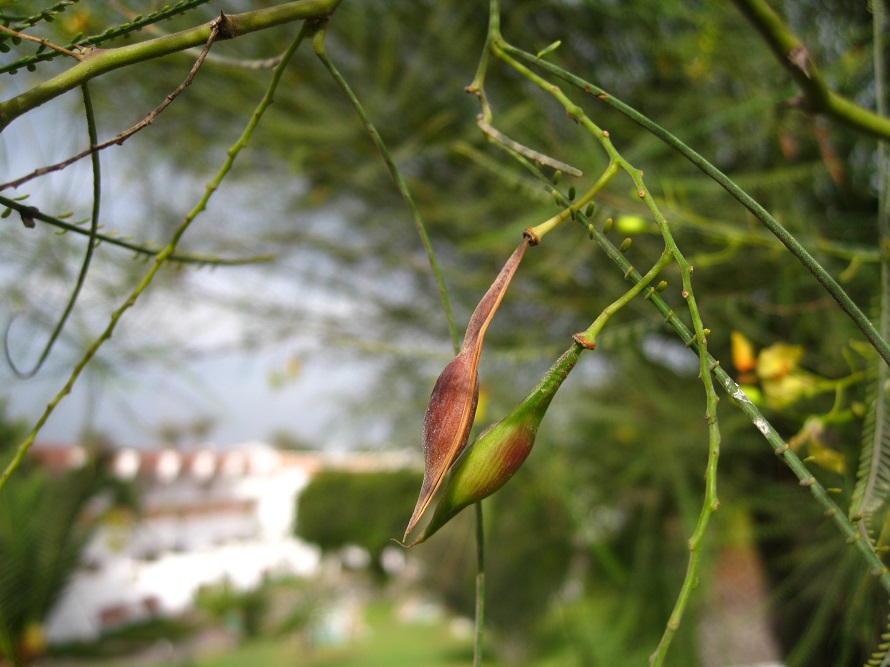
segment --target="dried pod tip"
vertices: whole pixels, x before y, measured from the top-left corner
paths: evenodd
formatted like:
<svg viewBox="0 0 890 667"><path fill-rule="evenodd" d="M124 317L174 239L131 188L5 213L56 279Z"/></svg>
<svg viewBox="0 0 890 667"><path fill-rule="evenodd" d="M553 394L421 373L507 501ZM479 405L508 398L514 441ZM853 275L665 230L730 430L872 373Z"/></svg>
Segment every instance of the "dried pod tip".
<svg viewBox="0 0 890 667"><path fill-rule="evenodd" d="M529 246L537 246L540 242L540 238L537 233L533 229L529 227L524 230L523 235L526 239Z"/></svg>

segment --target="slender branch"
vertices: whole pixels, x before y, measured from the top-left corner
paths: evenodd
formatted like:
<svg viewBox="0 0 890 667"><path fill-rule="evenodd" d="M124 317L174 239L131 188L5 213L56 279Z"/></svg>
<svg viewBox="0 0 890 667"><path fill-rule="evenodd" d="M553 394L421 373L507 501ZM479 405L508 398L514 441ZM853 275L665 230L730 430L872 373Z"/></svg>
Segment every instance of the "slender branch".
<svg viewBox="0 0 890 667"><path fill-rule="evenodd" d="M115 39L127 38L135 33L160 21L167 20L190 11L210 0L179 0L174 6L167 5L157 11L136 17L130 22L107 28L102 33L86 37L78 35L66 48L75 49L82 54L99 45ZM13 73L23 68L33 69L37 64L51 60L61 54L57 51L38 50L36 54L5 63L0 68L0 73ZM64 11L67 5L75 4L78 0L63 0L55 5L44 9L37 14L27 17L22 17L22 22L12 27L16 30L23 31L40 23L52 21L54 15ZM0 42L4 37L0 36Z"/></svg>
<svg viewBox="0 0 890 667"><path fill-rule="evenodd" d="M485 605L485 569L484 526L482 504L481 500L476 506L475 516L476 560L476 578L474 632L474 667L481 667L483 658L484 613ZM479 98L482 111L480 121L486 123L492 123L493 117L484 86L485 77L488 67L491 42L500 34L500 11L499 0L489 0L489 23L485 41L473 81L464 90L475 95ZM511 149L504 147L505 151Z"/></svg>
<svg viewBox="0 0 890 667"><path fill-rule="evenodd" d="M484 133L496 142L513 150L532 160L537 161L555 170L563 172L575 177L582 177L583 173L578 169L525 146L508 137L487 123L481 113L477 120L477 124Z"/></svg>
<svg viewBox="0 0 890 667"><path fill-rule="evenodd" d="M0 104L0 132L14 120L23 114L51 100L91 79L116 69L202 45L208 41L213 22L169 35L113 49L94 49L79 63L68 70L23 93ZM297 0L275 6L239 14L221 15L224 20L219 24L219 36L223 39L236 38L252 32L299 20L327 18L336 8L341 0Z"/></svg>
<svg viewBox="0 0 890 667"><path fill-rule="evenodd" d="M760 33L779 61L790 73L803 94L803 108L810 112L824 114L853 128L885 140L890 139L890 119L859 106L831 90L825 81L818 67L811 57L805 45L791 31L779 15L775 13L765 0L734 0L735 5Z"/></svg>
<svg viewBox="0 0 890 667"><path fill-rule="evenodd" d="M818 504L823 507L825 516L833 521L848 544L853 545L864 559L872 574L886 591L890 592L890 572L867 539L862 539L855 527L830 496L824 486L818 482L806 466L740 387L720 365L719 361L705 351L704 362L724 392L736 407L740 409L768 442L775 453L799 480L801 486L808 489ZM578 212L575 219L593 238L611 261L620 269L629 281L638 282L644 278L635 270L626 257L582 212ZM700 354L701 349L695 336L662 298L655 288L650 287L645 297L658 311L665 321L694 353ZM517 155L513 155L527 171L543 183L549 184L549 180L528 161ZM560 193L561 203L566 206L570 205L569 200Z"/></svg>
<svg viewBox="0 0 890 667"><path fill-rule="evenodd" d="M483 645L484 610L485 602L485 564L484 529L482 500L475 504L476 531L475 529L476 549L475 607L474 657L473 667L482 667Z"/></svg>
<svg viewBox="0 0 890 667"><path fill-rule="evenodd" d="M890 366L890 345L880 334L877 329L852 300L838 283L796 239L756 201L729 178L704 158L665 129L600 88L544 60L536 59L535 55L523 51L500 41L497 46L505 52L523 59L553 74L585 92L596 97L638 124L685 157L697 167L720 185L755 216L769 231L773 233L830 294L856 325L886 363Z"/></svg>
<svg viewBox="0 0 890 667"><path fill-rule="evenodd" d="M71 57L79 61L83 59L83 55L70 50L44 39L35 37L9 28L0 24L0 32L17 37L17 38L37 43L45 47Z"/></svg>
<svg viewBox="0 0 890 667"><path fill-rule="evenodd" d="M598 126L556 86L534 73L501 50L496 41L493 46L494 54L562 104L568 115L584 127L597 138L609 157L611 166L618 166L633 180L637 196L645 203L661 232L665 245L665 251L662 258L653 270L659 270L671 260L678 264L683 286L682 296L686 300L694 328L694 335L684 342L688 345L697 342L700 365L700 376L704 386L707 406L706 416L709 426L709 442L705 478L705 498L693 533L688 542L689 560L681 589L661 639L649 662L656 667L662 665L674 636L680 625L698 578L704 540L710 517L719 505L716 488L720 438L716 409L717 397L710 368L707 362L707 337L693 291L691 279L693 269L677 245L667 222L644 183L641 171L636 169L618 153L611 141L609 134ZM641 289L650 279L648 275L636 284ZM586 340L583 335L576 341Z"/></svg>
<svg viewBox="0 0 890 667"><path fill-rule="evenodd" d="M207 57L208 62L223 66L251 70L273 69L281 61L283 54L268 58L252 59L232 57L210 52ZM139 16L135 11L115 2L116 9L124 15L132 22ZM159 28L157 24L150 24L143 29L146 33L158 36L166 36L170 33ZM200 53L200 49L192 48L184 51L183 53L197 57Z"/></svg>
<svg viewBox="0 0 890 667"><path fill-rule="evenodd" d="M213 30L185 80L171 93L167 95L163 102L151 112L140 122L109 140L101 143L92 142L89 148L59 163L38 169L23 177L0 185L0 191L10 187L16 188L34 178L63 169L85 157L98 152L112 145L122 145L127 139L152 123L192 82L205 59L218 35L218 31Z"/></svg>
<svg viewBox="0 0 890 667"><path fill-rule="evenodd" d="M574 334L574 340L590 350L596 347L596 339L599 333L611 317L628 303L652 282L663 269L674 261L672 254L665 250L660 258L640 280L634 282L633 286L621 297L605 308L585 332Z"/></svg>
<svg viewBox="0 0 890 667"><path fill-rule="evenodd" d="M4 349L7 362L15 374L22 379L33 377L40 369L48 357L70 314L73 309L87 276L96 243L96 237L99 225L101 194L101 168L97 153L92 155L93 201L88 243L80 271L76 283L65 308L33 368L29 371L20 371L13 361L9 348L9 333L13 320L10 321L4 332ZM88 84L84 83L81 88L88 131L89 142L92 146L97 140L95 116Z"/></svg>
<svg viewBox="0 0 890 667"><path fill-rule="evenodd" d="M416 230L426 251L429 264L436 282L455 352L460 351L460 336L455 324L443 278L421 215L399 170L381 137L354 92L326 53L324 42L327 27L323 25L318 28L313 38L313 47L316 54L349 100L360 119L365 129L384 161L398 189L411 213Z"/></svg>
<svg viewBox="0 0 890 667"><path fill-rule="evenodd" d="M493 41L500 38L500 15L499 0L489 0L489 22L485 41L473 81L465 88L466 92L476 95L479 99L482 110L482 120L491 124L493 117L484 87L485 78L487 71L491 49Z"/></svg>
<svg viewBox="0 0 890 667"><path fill-rule="evenodd" d="M43 213L38 209L0 195L0 204L19 213L23 219L31 221L38 220L59 228L65 233L70 232L90 237L91 232L77 225ZM253 257L227 259L201 255L173 253L168 257L168 261L181 264L192 264L216 266L234 266L271 261L277 256L273 254L261 255ZM159 254L163 248L154 248L134 243L108 234L96 233L95 238L98 242L112 245L132 251L138 255L153 257Z"/></svg>
<svg viewBox="0 0 890 667"><path fill-rule="evenodd" d="M109 323L100 335L89 347L81 359L74 367L66 383L49 403L31 431L17 448L15 454L0 477L0 491L20 464L41 429L57 406L72 389L83 370L100 348L111 336L119 321L148 287L161 267L173 254L178 243L196 217L205 210L207 203L229 172L240 151L245 147L266 110L270 106L284 70L296 50L310 30L307 22L302 27L279 65L274 71L265 93L237 141L227 150L226 157L213 179L207 185L203 195L174 232L169 242L155 257L150 268L122 305L113 312ZM211 25L211 30L218 30L223 18L218 18Z"/></svg>

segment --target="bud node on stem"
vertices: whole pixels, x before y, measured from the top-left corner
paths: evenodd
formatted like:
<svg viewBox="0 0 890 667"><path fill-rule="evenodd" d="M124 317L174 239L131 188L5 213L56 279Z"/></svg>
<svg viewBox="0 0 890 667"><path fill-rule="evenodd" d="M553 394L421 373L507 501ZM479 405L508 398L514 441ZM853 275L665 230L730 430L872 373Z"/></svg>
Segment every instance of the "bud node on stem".
<svg viewBox="0 0 890 667"><path fill-rule="evenodd" d="M591 350L596 349L596 343L586 338L583 332L575 333L572 337L575 342L579 344L586 349Z"/></svg>

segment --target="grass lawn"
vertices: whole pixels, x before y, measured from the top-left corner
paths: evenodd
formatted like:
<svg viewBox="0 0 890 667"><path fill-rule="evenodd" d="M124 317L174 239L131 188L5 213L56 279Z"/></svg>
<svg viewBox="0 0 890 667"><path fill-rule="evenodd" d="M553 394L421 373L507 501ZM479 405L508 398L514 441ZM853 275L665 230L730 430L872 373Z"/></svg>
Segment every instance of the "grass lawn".
<svg viewBox="0 0 890 667"><path fill-rule="evenodd" d="M391 605L383 603L371 603L366 610L365 620L369 629L366 635L348 646L335 649L318 649L294 664L309 667L343 667L357 665L365 667L464 667L472 663L472 638L459 639L449 630L448 620L441 620L409 624L400 623L394 616L394 611ZM212 667L223 667L214 663Z"/></svg>
<svg viewBox="0 0 890 667"><path fill-rule="evenodd" d="M472 664L472 638L456 638L449 627L449 619L407 624L400 622L391 603L374 601L366 607L364 619L368 631L360 638L343 646L307 648L298 644L293 637L262 638L248 641L236 648L226 652L170 663L164 663L163 667L182 664L191 667L252 667L256 665L267 667L411 667L465 667ZM81 667L162 667L126 658L109 659L83 659L63 664ZM496 662L485 660L486 666L496 667Z"/></svg>

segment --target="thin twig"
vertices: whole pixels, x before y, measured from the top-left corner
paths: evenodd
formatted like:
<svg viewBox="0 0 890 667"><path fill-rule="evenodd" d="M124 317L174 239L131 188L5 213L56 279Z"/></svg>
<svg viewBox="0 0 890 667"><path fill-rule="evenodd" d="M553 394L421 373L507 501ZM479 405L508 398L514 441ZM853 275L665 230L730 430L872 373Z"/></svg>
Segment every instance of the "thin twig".
<svg viewBox="0 0 890 667"><path fill-rule="evenodd" d="M862 107L833 91L827 84L805 45L791 31L783 20L769 5L765 0L734 0L734 3L762 36L779 61L790 73L803 94L802 105L805 111L826 115L857 130L868 133L880 139L890 140L890 119Z"/></svg>
<svg viewBox="0 0 890 667"><path fill-rule="evenodd" d="M498 143L534 161L536 161L553 169L575 177L583 177L582 171L578 169L525 146L506 136L486 122L481 114L477 118L477 124L482 131Z"/></svg>
<svg viewBox="0 0 890 667"><path fill-rule="evenodd" d="M397 187L412 215L416 230L426 251L431 270L435 279L455 351L460 351L460 338L455 324L442 274L437 261L423 220L405 181L381 137L354 92L326 53L324 42L326 31L326 23L317 26L317 31L313 38L313 47L316 54L349 100L362 122L368 134L384 161Z"/></svg>
<svg viewBox="0 0 890 667"><path fill-rule="evenodd" d="M890 593L890 573L868 540L864 540L844 513L796 454L750 399L713 356L705 350L704 355L709 370L732 403L741 410L771 446L776 456L780 458L799 480L801 486L807 489L824 510L824 515L833 521L848 544L855 547L866 562L872 575L876 577L884 589ZM607 256L629 280L635 283L644 278L632 266L627 258L580 210L576 215L576 221L590 234ZM664 320L684 342L690 342L689 348L698 355L700 350L694 334L675 314L672 309L655 290L645 297L658 311ZM530 162L521 156L513 155L530 174L543 183L550 184L549 180ZM561 205L569 206L571 202L561 193L557 191Z"/></svg>
<svg viewBox="0 0 890 667"><path fill-rule="evenodd" d="M47 40L14 30L0 24L0 31L13 36L17 38L33 42L40 44L45 47L71 57L79 61L83 60L83 54L78 53L53 43Z"/></svg>
<svg viewBox="0 0 890 667"><path fill-rule="evenodd" d="M274 69L283 58L283 54L268 58L260 59L243 59L226 56L216 53L212 53L207 56L208 62L225 66L254 71L266 69ZM114 8L129 20L134 22L138 15L137 13L117 2L112 2ZM161 36L168 36L170 33L160 29L156 23L147 26L143 29L145 33ZM191 48L182 53L196 56L201 52L197 49Z"/></svg>
<svg viewBox="0 0 890 667"><path fill-rule="evenodd" d="M112 313L110 322L97 339L93 342L73 369L65 384L49 403L31 431L17 448L15 454L0 477L0 492L18 467L40 431L56 407L71 390L84 369L100 348L112 335L121 318L147 288L163 265L173 254L178 243L196 217L204 211L209 201L231 169L235 159L248 142L264 113L271 104L285 67L298 47L310 30L306 22L286 53L285 57L275 70L265 93L238 140L227 150L225 159L214 177L207 185L203 195L174 232L169 242L154 259L148 271L126 300ZM212 29L218 29L218 19L212 24Z"/></svg>
<svg viewBox="0 0 890 667"><path fill-rule="evenodd" d="M200 46L206 42L210 31L210 22L163 37L160 37L115 48L93 50L80 63L10 99L0 102L0 133L17 118L31 110L79 86L85 81L105 74L110 71L192 48ZM232 39L250 33L301 20L315 20L329 17L341 0L295 0L239 14L226 14L226 21L221 30L223 38Z"/></svg>
<svg viewBox="0 0 890 667"><path fill-rule="evenodd" d="M168 94L162 103L152 111L140 122L109 140L101 143L91 143L89 148L61 162L48 166L40 168L29 174L20 178L0 185L0 191L10 187L16 188L25 183L37 177L63 169L85 157L96 153L112 145L122 145L127 139L152 123L193 81L198 71L203 63L219 33L219 28L217 25L211 32L209 37L197 59L186 78L172 93Z"/></svg>
<svg viewBox="0 0 890 667"><path fill-rule="evenodd" d="M483 649L483 634L482 629L484 624L485 588L485 562L484 529L482 501L475 503L475 513L476 565L475 594L475 622L474 645L474 654L473 667L482 667Z"/></svg>
<svg viewBox="0 0 890 667"><path fill-rule="evenodd" d="M89 236L91 232L77 225L46 214L34 207L25 205L19 202L0 195L0 205L16 211L22 216L32 222L38 220L59 228L64 233L70 232L82 235ZM174 254L169 256L168 261L183 264L192 264L216 266L234 266L271 261L277 255L269 254L252 257L227 259L195 254ZM98 242L104 243L130 250L139 255L153 257L160 253L162 249L134 243L112 235L100 233L96 233L95 238Z"/></svg>
<svg viewBox="0 0 890 667"><path fill-rule="evenodd" d="M703 172L715 181L755 216L787 248L827 291L847 314L889 367L890 365L890 345L880 334L875 326L852 300L838 283L800 243L762 206L727 176L694 150L658 124L597 86L574 75L545 60L536 59L534 55L500 41L497 46L509 54L517 56L566 81L586 93L595 97L628 117L685 157Z"/></svg>
<svg viewBox="0 0 890 667"><path fill-rule="evenodd" d="M705 499L694 530L688 542L689 558L681 589L659 644L649 660L656 667L662 665L676 631L680 626L698 576L704 539L710 516L718 507L716 485L720 438L716 412L717 398L712 376L707 361L707 337L693 291L691 278L693 269L680 250L665 219L643 181L641 171L633 167L613 146L609 134L598 126L555 85L536 74L504 52L495 41L494 54L561 103L569 116L578 122L597 138L609 157L611 165L616 165L626 173L633 182L637 196L642 200L660 229L665 246L665 251L679 266L683 289L682 293L693 323L694 335L686 343L697 343L701 369L700 373L706 396L706 416L709 426L709 440L705 479Z"/></svg>
<svg viewBox="0 0 890 667"><path fill-rule="evenodd" d="M4 332L4 350L7 362L17 377L24 379L33 377L40 369L49 355L68 318L74 307L86 279L95 247L99 223L101 195L101 168L97 153L92 155L93 199L89 236L87 247L77 280L64 310L34 366L30 371L24 372L18 369L13 360L9 347L9 334L14 318L10 320ZM97 135L95 117L88 83L81 87L90 144L96 143Z"/></svg>

